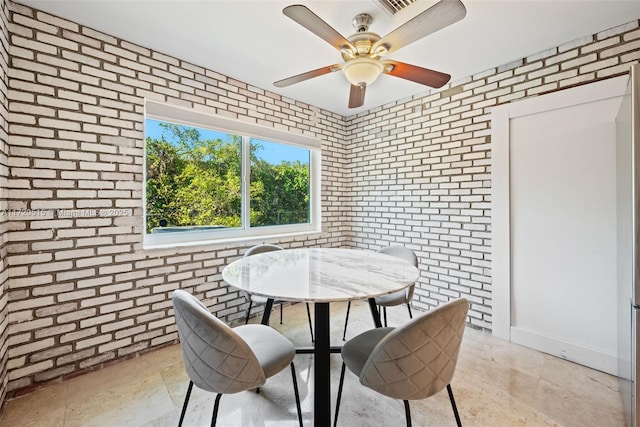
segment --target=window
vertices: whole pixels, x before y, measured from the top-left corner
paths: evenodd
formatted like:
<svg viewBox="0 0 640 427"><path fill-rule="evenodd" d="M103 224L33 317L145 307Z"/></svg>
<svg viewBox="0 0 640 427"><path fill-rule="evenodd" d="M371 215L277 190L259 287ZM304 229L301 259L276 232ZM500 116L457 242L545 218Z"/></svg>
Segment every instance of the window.
<svg viewBox="0 0 640 427"><path fill-rule="evenodd" d="M320 156L318 141L309 138L251 124L242 123L147 101L145 119L145 189L144 194L145 220L144 247L171 245L192 242L224 241L320 231L319 196Z"/></svg>
<svg viewBox="0 0 640 427"><path fill-rule="evenodd" d="M250 222L253 227L310 223L310 150L252 138L250 142L251 163L250 174L251 179L250 188Z"/></svg>

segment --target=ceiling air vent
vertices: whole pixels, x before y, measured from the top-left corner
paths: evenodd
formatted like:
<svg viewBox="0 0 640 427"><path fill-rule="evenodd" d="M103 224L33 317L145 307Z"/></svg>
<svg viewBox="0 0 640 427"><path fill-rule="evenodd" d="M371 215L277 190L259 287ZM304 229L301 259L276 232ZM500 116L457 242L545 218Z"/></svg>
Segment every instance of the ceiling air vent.
<svg viewBox="0 0 640 427"><path fill-rule="evenodd" d="M394 14L400 11L409 6L418 0L378 0L387 10Z"/></svg>

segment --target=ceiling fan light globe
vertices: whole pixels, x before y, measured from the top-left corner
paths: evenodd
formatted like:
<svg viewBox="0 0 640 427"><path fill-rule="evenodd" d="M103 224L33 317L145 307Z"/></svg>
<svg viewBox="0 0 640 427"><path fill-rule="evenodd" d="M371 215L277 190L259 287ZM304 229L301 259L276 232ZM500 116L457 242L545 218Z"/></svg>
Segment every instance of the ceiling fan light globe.
<svg viewBox="0 0 640 427"><path fill-rule="evenodd" d="M383 71L384 66L380 61L365 57L361 57L348 61L343 65L342 69L349 82L353 85L359 85L363 84L367 86L374 82Z"/></svg>

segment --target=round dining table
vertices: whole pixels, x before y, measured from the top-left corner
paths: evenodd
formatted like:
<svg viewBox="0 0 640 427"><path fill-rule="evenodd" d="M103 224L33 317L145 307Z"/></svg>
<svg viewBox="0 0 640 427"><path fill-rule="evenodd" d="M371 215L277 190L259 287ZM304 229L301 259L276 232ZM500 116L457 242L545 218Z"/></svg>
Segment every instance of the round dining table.
<svg viewBox="0 0 640 427"><path fill-rule="evenodd" d="M313 303L315 310L315 343L312 349L298 349L298 353L312 353L314 357L314 370L313 417L315 426L331 426L331 411L330 354L340 352L340 347L330 347L329 303L368 299L375 327L381 326L378 310L375 301L376 297L402 290L413 284L419 278L419 270L409 262L392 256L376 252L357 249L325 248L300 248L266 252L235 260L223 269L222 278L229 285L249 293L269 298L261 322L267 325L274 300Z"/></svg>

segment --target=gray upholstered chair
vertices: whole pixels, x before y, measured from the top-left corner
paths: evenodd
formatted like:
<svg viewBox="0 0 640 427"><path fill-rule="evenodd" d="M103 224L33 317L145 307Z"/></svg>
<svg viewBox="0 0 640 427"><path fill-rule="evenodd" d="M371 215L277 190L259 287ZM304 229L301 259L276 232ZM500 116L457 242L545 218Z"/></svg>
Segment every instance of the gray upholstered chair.
<svg viewBox="0 0 640 427"><path fill-rule="evenodd" d="M271 244L260 244L250 248L245 252L244 257L272 251L283 250L283 248L277 245ZM246 297L249 302L249 306L246 313L245 324L248 324L250 316L251 309L254 303L259 304L267 304L268 299L265 297L245 292ZM306 307L312 342L314 340L313 329L309 305L307 302ZM280 324L282 324L283 318L283 314L282 301L273 301L280 304Z"/></svg>
<svg viewBox="0 0 640 427"><path fill-rule="evenodd" d="M380 308L381 306L384 317L384 327L388 326L387 319L387 313L386 308L389 306L394 306L406 304L408 309L410 319L413 318L410 304L414 294L415 284L413 284L406 289L390 294L375 298L376 305ZM415 253L411 250L403 246L395 245L380 249L378 252L386 254L403 259L417 267L418 267L418 259ZM345 321L343 336L343 340L345 341L351 304L349 300Z"/></svg>
<svg viewBox="0 0 640 427"><path fill-rule="evenodd" d="M466 299L461 298L438 307L397 328L378 328L363 333L346 342L342 349L343 362L340 379L334 422L334 427L337 425L338 415L346 367L358 377L361 384L386 396L404 400L407 427L411 427L411 418L409 400L425 399L441 391L446 386L457 424L460 427L461 423L450 384L454 374L465 326L469 304Z"/></svg>
<svg viewBox="0 0 640 427"><path fill-rule="evenodd" d="M260 388L268 378L280 372L289 365L291 369L299 424L303 425L294 363L295 347L288 339L270 327L263 325L243 325L233 329L217 318L194 296L182 290L174 290L173 295L173 303L185 368L190 379L178 426L183 423L191 392L194 384L201 389L216 393L211 426L215 427L221 395Z"/></svg>

